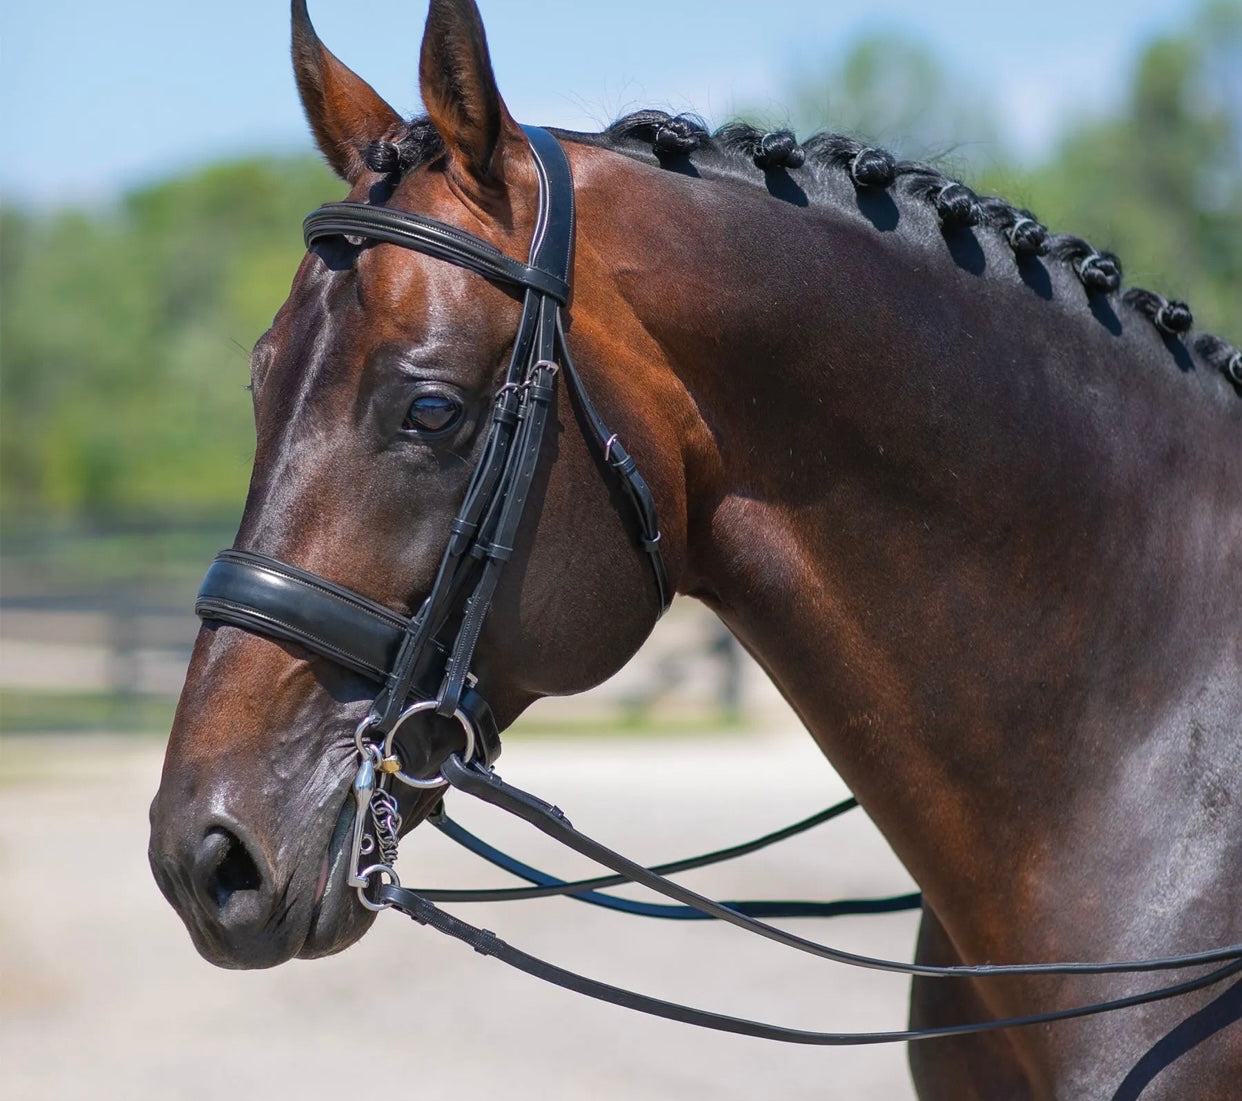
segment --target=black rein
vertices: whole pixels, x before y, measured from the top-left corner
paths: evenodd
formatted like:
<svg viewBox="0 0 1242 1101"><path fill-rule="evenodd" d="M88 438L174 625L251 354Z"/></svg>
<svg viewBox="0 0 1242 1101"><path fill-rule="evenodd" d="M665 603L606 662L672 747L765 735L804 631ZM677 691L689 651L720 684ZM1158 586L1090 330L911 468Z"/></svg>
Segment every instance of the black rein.
<svg viewBox="0 0 1242 1101"><path fill-rule="evenodd" d="M992 977L1022 975L1087 975L1154 972L1221 963L1225 965L1189 980L1124 997L1076 1007L1019 1017L932 1028L866 1033L833 1033L802 1030L723 1015L643 995L571 972L518 950L489 931L473 926L437 908L424 894L393 884L380 884L376 898L414 919L532 976L593 998L637 1011L719 1031L804 1045L852 1046L915 1041L987 1032L1089 1016L1172 998L1217 984L1242 970L1242 944L1168 958L1098 963L1061 963L938 967L885 960L846 952L791 934L671 881L652 869L646 869L573 828L559 809L507 783L492 770L452 757L445 762L442 774L452 787L524 820L559 843L612 870L625 881L639 884L707 915L783 945L830 961L868 969L937 978Z"/></svg>

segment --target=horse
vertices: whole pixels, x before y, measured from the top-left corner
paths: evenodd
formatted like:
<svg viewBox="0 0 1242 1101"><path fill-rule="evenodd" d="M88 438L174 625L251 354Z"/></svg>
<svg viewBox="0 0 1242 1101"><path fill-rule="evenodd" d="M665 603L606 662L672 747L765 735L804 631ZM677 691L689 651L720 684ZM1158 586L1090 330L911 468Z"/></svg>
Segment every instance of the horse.
<svg viewBox="0 0 1242 1101"><path fill-rule="evenodd" d="M672 590L710 606L763 667L920 885L925 902L916 958L926 964L1144 957L1242 942L1242 353L1194 327L1188 306L1149 291L1123 289L1119 259L1007 203L851 138L728 126L712 134L692 119L644 110L597 134L552 132L571 171L576 220L572 266L559 292L569 304L562 340L611 435L600 453L592 414L569 388L542 386L547 431L530 458L524 508L469 656L469 680L501 731L539 697L586 691L626 664L666 604L630 481L609 477L621 440L659 516L658 559ZM307 593L331 590L399 625L417 618L455 534L454 519L486 448L526 309L521 291L455 262L346 231L314 240L251 363L257 449L235 550L291 565ZM373 683L312 645L207 615L196 641L151 813L150 865L203 957L223 967L256 968L338 952L364 935L375 915L347 888L360 724L369 722ZM493 273L545 231L533 142L501 100L474 0L431 0L418 67L426 117L407 122L319 41L302 0L293 0L293 67L311 132L356 206L409 213L482 241ZM922 1099L1231 1098L1242 1080L1242 981L1084 1020L911 1044L910 1069ZM917 1027L996 1018L1143 989L1139 977L1055 975L913 980L910 1017ZM404 769L431 775L471 731L443 709L416 703L403 730ZM434 785L399 792L402 832L428 816L440 798Z"/></svg>

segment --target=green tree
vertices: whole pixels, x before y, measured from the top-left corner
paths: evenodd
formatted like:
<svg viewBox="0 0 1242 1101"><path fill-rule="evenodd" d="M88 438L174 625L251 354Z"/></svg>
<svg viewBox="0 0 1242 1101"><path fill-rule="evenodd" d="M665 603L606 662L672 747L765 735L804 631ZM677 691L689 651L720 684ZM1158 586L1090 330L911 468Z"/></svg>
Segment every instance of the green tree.
<svg viewBox="0 0 1242 1101"><path fill-rule="evenodd" d="M30 512L84 514L182 511L191 514L236 509L244 494L252 447L248 394L248 351L282 301L303 249L298 228L303 214L342 189L316 160L299 159L257 159L220 165L126 195L115 209L92 213L71 211L40 217L6 209L0 221L0 361L4 364L0 397L0 500L9 523Z"/></svg>
<svg viewBox="0 0 1242 1101"><path fill-rule="evenodd" d="M1051 227L1078 234L1121 255L1128 281L1189 301L1200 325L1242 340L1242 131L1242 5L1235 0L1219 0L1204 7L1183 33L1154 40L1139 57L1122 110L1112 117L1083 124L1067 134L1047 162L1029 171L1011 170L989 173L983 185L1026 201Z"/></svg>
<svg viewBox="0 0 1242 1101"><path fill-rule="evenodd" d="M897 32L869 34L856 41L838 62L794 78L786 96L788 122L799 135L826 129L851 134L910 158L950 158L967 163L994 158L999 132L985 98L965 83L952 77L934 53L924 43Z"/></svg>

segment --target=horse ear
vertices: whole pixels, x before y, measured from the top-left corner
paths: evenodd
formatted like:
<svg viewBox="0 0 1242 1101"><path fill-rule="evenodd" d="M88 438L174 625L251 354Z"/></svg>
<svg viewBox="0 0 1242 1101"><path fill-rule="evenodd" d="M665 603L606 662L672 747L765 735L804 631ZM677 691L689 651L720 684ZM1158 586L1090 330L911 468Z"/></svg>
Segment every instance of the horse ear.
<svg viewBox="0 0 1242 1101"><path fill-rule="evenodd" d="M492 187L502 182L500 149L506 140L522 141L522 134L501 99L494 76L482 20L474 0L431 0L420 56L420 85L424 105L432 122L448 149L451 166L479 184Z"/></svg>
<svg viewBox="0 0 1242 1101"><path fill-rule="evenodd" d="M369 85L335 57L321 42L310 20L305 0L292 0L292 57L295 76L303 107L318 146L336 173L352 185L366 170L363 154L369 144L389 134L402 124L401 117Z"/></svg>

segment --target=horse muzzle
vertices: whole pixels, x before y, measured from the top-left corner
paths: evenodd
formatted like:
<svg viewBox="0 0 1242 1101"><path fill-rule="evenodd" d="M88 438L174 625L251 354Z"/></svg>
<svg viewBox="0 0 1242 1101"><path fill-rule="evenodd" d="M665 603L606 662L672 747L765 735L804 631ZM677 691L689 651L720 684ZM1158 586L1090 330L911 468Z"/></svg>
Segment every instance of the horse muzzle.
<svg viewBox="0 0 1242 1101"><path fill-rule="evenodd" d="M148 856L156 882L187 927L197 951L210 963L229 969L256 969L274 966L296 956L317 957L338 952L363 936L374 916L358 904L355 893L346 886L349 835L353 827L352 801L346 792L341 798L335 821L311 823L306 843L292 860L283 862L273 857L254 831L231 816L214 811L203 814L186 813L184 807L166 815L159 794L152 805L152 830ZM310 840L321 836L320 845Z"/></svg>

